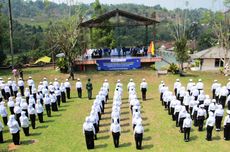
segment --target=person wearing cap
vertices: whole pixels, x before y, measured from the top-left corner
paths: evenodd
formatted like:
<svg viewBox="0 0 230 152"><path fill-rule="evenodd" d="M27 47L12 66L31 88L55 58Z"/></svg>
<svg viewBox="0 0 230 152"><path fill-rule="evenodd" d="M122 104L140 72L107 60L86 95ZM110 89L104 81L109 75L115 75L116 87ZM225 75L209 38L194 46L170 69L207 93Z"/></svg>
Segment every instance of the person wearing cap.
<svg viewBox="0 0 230 152"><path fill-rule="evenodd" d="M120 124L116 121L115 121L111 124L110 131L112 132L113 140L115 148L118 148L119 146L119 141L121 130Z"/></svg>
<svg viewBox="0 0 230 152"><path fill-rule="evenodd" d="M107 89L106 102L109 98L109 83L107 79L105 79L103 85L103 87Z"/></svg>
<svg viewBox="0 0 230 152"><path fill-rule="evenodd" d="M14 108L15 104L13 98L14 97L10 97L7 103L7 105L9 109L11 114L14 114Z"/></svg>
<svg viewBox="0 0 230 152"><path fill-rule="evenodd" d="M181 87L177 90L179 91L179 99L181 102L181 106L183 103L184 97L186 94L186 92L185 87Z"/></svg>
<svg viewBox="0 0 230 152"><path fill-rule="evenodd" d="M142 81L140 85L140 87L142 94L142 100L145 101L146 101L146 94L148 86L148 85L145 79L142 79Z"/></svg>
<svg viewBox="0 0 230 152"><path fill-rule="evenodd" d="M143 137L144 129L141 123L142 122L138 122L134 129L134 134L136 146L136 149L141 150L142 148L142 143Z"/></svg>
<svg viewBox="0 0 230 152"><path fill-rule="evenodd" d="M91 123L92 122L95 129L94 139L97 140L97 134L99 131L99 125L98 124L99 118L97 114L96 112L95 114L95 110L92 109L91 113L90 111L90 117L89 115L90 119Z"/></svg>
<svg viewBox="0 0 230 152"><path fill-rule="evenodd" d="M48 89L48 84L49 84L46 77L45 78L44 76L43 81L42 83L45 88Z"/></svg>
<svg viewBox="0 0 230 152"><path fill-rule="evenodd" d="M60 107L61 101L61 92L59 88L57 88L56 90L55 88L54 94L55 94L58 106Z"/></svg>
<svg viewBox="0 0 230 152"><path fill-rule="evenodd" d="M3 120L4 125L7 125L7 120L8 122L7 115L8 115L7 110L4 104L5 104L5 102L1 102L0 105L0 114Z"/></svg>
<svg viewBox="0 0 230 152"><path fill-rule="evenodd" d="M182 103L185 107L187 112L189 112L189 104L191 100L191 96L190 96L188 91L187 91L183 99L183 102Z"/></svg>
<svg viewBox="0 0 230 152"><path fill-rule="evenodd" d="M215 113L215 111L217 108L216 99L212 99L208 109L209 113L210 111L214 113Z"/></svg>
<svg viewBox="0 0 230 152"><path fill-rule="evenodd" d="M198 126L198 131L202 131L203 130L203 126L206 115L206 112L204 108L204 107L203 103L202 105L199 105L199 108L197 112L197 116Z"/></svg>
<svg viewBox="0 0 230 152"><path fill-rule="evenodd" d="M216 127L216 131L220 131L221 129L221 124L224 114L224 110L222 106L223 105L217 105L217 109L216 109L214 114L216 122L215 121Z"/></svg>
<svg viewBox="0 0 230 152"><path fill-rule="evenodd" d="M4 143L3 134L3 129L4 127L2 123L1 122L0 120L0 143Z"/></svg>
<svg viewBox="0 0 230 152"><path fill-rule="evenodd" d="M196 86L193 86L192 89L192 95L196 101L197 100L198 100L199 91Z"/></svg>
<svg viewBox="0 0 230 152"><path fill-rule="evenodd" d="M209 112L208 111L210 103L211 105L211 100L209 96L210 95L205 95L204 106L205 111L206 109L206 115L208 119L209 115Z"/></svg>
<svg viewBox="0 0 230 152"><path fill-rule="evenodd" d="M206 121L206 129L207 127L206 131L207 129L206 139L207 141L211 141L212 139L212 131L214 127L216 121L213 113L211 112L209 112L209 116L207 120Z"/></svg>
<svg viewBox="0 0 230 152"><path fill-rule="evenodd" d="M194 96L191 96L191 98L189 104L189 111L190 115L192 115L193 109L193 107L199 104L199 102L195 100Z"/></svg>
<svg viewBox="0 0 230 152"><path fill-rule="evenodd" d="M78 97L81 98L82 98L82 81L81 83L80 78L77 78L76 87L76 89L78 93Z"/></svg>
<svg viewBox="0 0 230 152"><path fill-rule="evenodd" d="M62 103L66 103L66 90L63 83L61 83L60 87L61 95L61 99Z"/></svg>
<svg viewBox="0 0 230 152"><path fill-rule="evenodd" d="M22 96L24 96L24 82L21 77L20 77L18 81L19 90L20 90Z"/></svg>
<svg viewBox="0 0 230 152"><path fill-rule="evenodd" d="M192 120L190 116L191 115L187 113L186 116L186 117L183 122L184 137L184 141L187 142L190 140L190 133L192 125Z"/></svg>
<svg viewBox="0 0 230 152"><path fill-rule="evenodd" d="M66 91L67 95L67 99L70 99L71 86L69 80L67 78L66 81L64 84Z"/></svg>
<svg viewBox="0 0 230 152"><path fill-rule="evenodd" d="M52 111L58 111L58 109L56 97L55 95L50 94L51 104Z"/></svg>
<svg viewBox="0 0 230 152"><path fill-rule="evenodd" d="M53 85L56 91L60 86L60 85L57 78L55 78L53 84Z"/></svg>
<svg viewBox="0 0 230 152"><path fill-rule="evenodd" d="M179 113L181 110L182 109L181 102L178 102L176 106L175 105L174 114L176 122L176 127L179 127L179 119L178 119L179 117Z"/></svg>
<svg viewBox="0 0 230 152"><path fill-rule="evenodd" d="M180 112L179 113L178 120L180 128L180 132L183 133L184 132L183 127L183 122L186 117L187 113L188 114L186 110L185 106L182 106L182 108Z"/></svg>
<svg viewBox="0 0 230 152"><path fill-rule="evenodd" d="M13 97L14 95L16 99L16 97L18 92L18 87L16 83L16 81L12 81L12 85Z"/></svg>
<svg viewBox="0 0 230 152"><path fill-rule="evenodd" d="M191 91L193 86L194 86L194 83L192 79L189 79L189 81L187 85L187 88L186 88L189 94L190 95L191 95Z"/></svg>
<svg viewBox="0 0 230 152"><path fill-rule="evenodd" d="M200 90L200 94L198 96L197 100L199 101L199 105L204 104L205 96L206 98L204 91L202 90Z"/></svg>
<svg viewBox="0 0 230 152"><path fill-rule="evenodd" d="M216 89L215 94L216 103L219 104L220 95L221 91L221 87L222 88L220 83L218 83L218 85Z"/></svg>
<svg viewBox="0 0 230 152"><path fill-rule="evenodd" d="M135 82L134 84L133 79L130 79L129 83L127 85L128 92L131 87L134 88L135 88Z"/></svg>
<svg viewBox="0 0 230 152"><path fill-rule="evenodd" d="M0 84L1 93L5 100L6 100L6 95L5 91L4 87L5 89L5 84L3 80L2 80Z"/></svg>
<svg viewBox="0 0 230 152"><path fill-rule="evenodd" d="M87 149L94 149L94 139L95 129L92 122L90 121L90 117L86 117L86 119L83 125L83 133L85 136L85 138Z"/></svg>
<svg viewBox="0 0 230 152"><path fill-rule="evenodd" d="M227 87L223 86L220 91L220 94L219 103L222 104L223 108L225 108L226 100L228 95L228 91Z"/></svg>
<svg viewBox="0 0 230 152"><path fill-rule="evenodd" d="M211 88L212 94L212 98L215 99L216 98L215 93L216 89L218 86L218 81L216 80L214 80L212 85Z"/></svg>
<svg viewBox="0 0 230 152"><path fill-rule="evenodd" d="M224 140L230 140L230 110L227 110L227 116L225 116L224 123Z"/></svg>
<svg viewBox="0 0 230 152"><path fill-rule="evenodd" d="M30 75L28 81L27 79L27 84L29 87L30 94L32 94L32 86L34 85L34 81Z"/></svg>
<svg viewBox="0 0 230 152"><path fill-rule="evenodd" d="M48 117L51 117L51 109L50 104L51 106L51 100L48 94L46 94L44 98L44 102L46 111Z"/></svg>
<svg viewBox="0 0 230 152"><path fill-rule="evenodd" d="M193 108L192 114L192 118L194 122L194 126L198 126L198 123L197 114L199 107L198 109L198 104L195 104Z"/></svg>
<svg viewBox="0 0 230 152"><path fill-rule="evenodd" d="M20 121L20 119L19 119L21 115L22 109L21 111L20 103L18 102L16 102L14 109L15 118L18 122L19 126L21 126Z"/></svg>
<svg viewBox="0 0 230 152"><path fill-rule="evenodd" d="M40 123L41 123L45 122L43 120L43 110L44 112L42 104L41 105L40 100L37 100L36 107L35 105L37 116L38 114L38 119Z"/></svg>
<svg viewBox="0 0 230 152"><path fill-rule="evenodd" d="M164 83L160 89L160 101L162 102L162 106L164 106L163 95L166 90L167 92L167 88L169 87L165 86L165 85Z"/></svg>
<svg viewBox="0 0 230 152"><path fill-rule="evenodd" d="M28 117L28 105L25 99L22 99L21 102L20 106L22 110L23 111L24 111L26 116Z"/></svg>
<svg viewBox="0 0 230 152"><path fill-rule="evenodd" d="M12 135L12 139L14 144L16 145L20 145L20 128L18 123L15 119L15 116L14 115L10 115L9 120L7 124L7 125L9 128L10 132Z"/></svg>
<svg viewBox="0 0 230 152"><path fill-rule="evenodd" d="M8 84L5 84L4 91L5 89L6 100L8 100L11 95L10 93L11 91Z"/></svg>
<svg viewBox="0 0 230 152"><path fill-rule="evenodd" d="M28 112L30 119L32 128L35 129L36 127L36 111L32 104L29 104L28 108Z"/></svg>
<svg viewBox="0 0 230 152"><path fill-rule="evenodd" d="M89 77L88 82L86 85L86 88L88 96L88 99L91 100L92 98L92 94L93 86L91 82L91 80Z"/></svg>
<svg viewBox="0 0 230 152"><path fill-rule="evenodd" d="M172 100L170 104L170 109L172 117L172 120L175 121L176 119L174 112L175 110L175 106L181 102L175 98L177 97L175 95L174 97L173 95Z"/></svg>
<svg viewBox="0 0 230 152"><path fill-rule="evenodd" d="M10 95L13 96L14 95L12 87L13 80L12 82L12 80L9 76L7 84L9 86L10 90Z"/></svg>
<svg viewBox="0 0 230 152"><path fill-rule="evenodd" d="M25 135L25 136L29 136L30 135L29 132L29 120L27 116L26 115L25 111L22 111L20 118L21 126Z"/></svg>
<svg viewBox="0 0 230 152"><path fill-rule="evenodd" d="M29 104L29 100L30 96L29 88L25 88L25 96L27 104Z"/></svg>
<svg viewBox="0 0 230 152"><path fill-rule="evenodd" d="M197 89L198 89L200 94L201 90L203 90L204 86L204 85L202 81L202 79L199 79L197 85L196 83Z"/></svg>
<svg viewBox="0 0 230 152"><path fill-rule="evenodd" d="M48 88L50 94L54 94L55 89L53 84L54 83L50 82Z"/></svg>

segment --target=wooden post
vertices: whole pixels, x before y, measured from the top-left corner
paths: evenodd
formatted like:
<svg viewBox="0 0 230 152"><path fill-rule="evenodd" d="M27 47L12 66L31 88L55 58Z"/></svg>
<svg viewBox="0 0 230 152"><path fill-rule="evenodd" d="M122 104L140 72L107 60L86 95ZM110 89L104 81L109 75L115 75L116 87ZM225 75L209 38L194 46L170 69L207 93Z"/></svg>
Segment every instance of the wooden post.
<svg viewBox="0 0 230 152"><path fill-rule="evenodd" d="M10 36L10 49L11 53L12 65L12 70L14 67L14 57L13 42L13 33L12 18L11 4L11 0L8 0L8 5L9 9L8 7L9 11L8 9L9 13L9 30L10 34L9 32Z"/></svg>

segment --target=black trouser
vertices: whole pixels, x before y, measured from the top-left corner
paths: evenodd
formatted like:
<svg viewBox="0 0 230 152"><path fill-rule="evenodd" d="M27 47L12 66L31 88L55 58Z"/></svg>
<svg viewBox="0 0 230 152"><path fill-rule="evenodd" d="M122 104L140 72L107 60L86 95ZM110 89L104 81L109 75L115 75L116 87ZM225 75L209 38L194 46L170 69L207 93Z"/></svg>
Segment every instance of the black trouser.
<svg viewBox="0 0 230 152"><path fill-rule="evenodd" d="M175 117L174 112L175 108L171 107L171 110L172 120L175 121Z"/></svg>
<svg viewBox="0 0 230 152"><path fill-rule="evenodd" d="M228 110L230 110L230 101L228 101Z"/></svg>
<svg viewBox="0 0 230 152"><path fill-rule="evenodd" d="M146 95L147 89L146 88L142 88L141 90L142 94L142 100L145 101L146 101Z"/></svg>
<svg viewBox="0 0 230 152"><path fill-rule="evenodd" d="M16 113L15 116L16 121L18 122L19 126L21 126L20 119L19 119L21 115L21 113Z"/></svg>
<svg viewBox="0 0 230 152"><path fill-rule="evenodd" d="M181 97L179 98L181 102L181 105L183 105L183 103L184 97Z"/></svg>
<svg viewBox="0 0 230 152"><path fill-rule="evenodd" d="M15 145L20 145L20 132L19 129L17 133L12 133L12 139Z"/></svg>
<svg viewBox="0 0 230 152"><path fill-rule="evenodd" d="M51 103L52 109L52 111L58 111L57 103L55 102L53 103Z"/></svg>
<svg viewBox="0 0 230 152"><path fill-rule="evenodd" d="M0 143L3 143L4 142L3 137L3 131L0 131Z"/></svg>
<svg viewBox="0 0 230 152"><path fill-rule="evenodd" d="M36 116L37 115L33 114L28 115L30 116L31 124L32 128L35 129L36 127Z"/></svg>
<svg viewBox="0 0 230 152"><path fill-rule="evenodd" d="M176 127L180 126L179 125L178 116L179 116L179 112L176 112L175 115L176 123Z"/></svg>
<svg viewBox="0 0 230 152"><path fill-rule="evenodd" d="M4 93L6 94L6 100L9 100L10 94L9 92Z"/></svg>
<svg viewBox="0 0 230 152"><path fill-rule="evenodd" d="M208 119L209 116L209 112L208 111L209 105L205 105L204 108L206 111L206 115Z"/></svg>
<svg viewBox="0 0 230 152"><path fill-rule="evenodd" d="M163 98L163 93L160 93L160 100L162 103L162 105L164 105Z"/></svg>
<svg viewBox="0 0 230 152"><path fill-rule="evenodd" d="M198 126L198 120L197 115L197 111L193 111L195 112L193 114L194 126Z"/></svg>
<svg viewBox="0 0 230 152"><path fill-rule="evenodd" d="M208 141L212 140L212 134L213 126L207 126L207 133L206 138Z"/></svg>
<svg viewBox="0 0 230 152"><path fill-rule="evenodd" d="M215 96L216 89L213 89L212 92L213 99L217 98L216 97L216 94Z"/></svg>
<svg viewBox="0 0 230 152"><path fill-rule="evenodd" d="M164 106L166 110L167 108L167 102L164 101Z"/></svg>
<svg viewBox="0 0 230 152"><path fill-rule="evenodd" d="M91 100L92 98L92 90L87 90L88 95L88 99Z"/></svg>
<svg viewBox="0 0 230 152"><path fill-rule="evenodd" d="M185 126L184 131L184 140L189 141L190 137L190 132L191 128L186 128Z"/></svg>
<svg viewBox="0 0 230 152"><path fill-rule="evenodd" d="M102 113L104 114L105 101L104 100L100 101L102 102Z"/></svg>
<svg viewBox="0 0 230 152"><path fill-rule="evenodd" d="M70 88L66 88L67 98L70 99Z"/></svg>
<svg viewBox="0 0 230 152"><path fill-rule="evenodd" d="M0 102L4 101L3 100L2 96L1 98L0 96Z"/></svg>
<svg viewBox="0 0 230 152"><path fill-rule="evenodd" d="M226 98L228 97L224 96L221 96L219 100L220 104L222 104L223 110L225 108Z"/></svg>
<svg viewBox="0 0 230 152"><path fill-rule="evenodd" d="M30 95L32 95L32 86L29 86Z"/></svg>
<svg viewBox="0 0 230 152"><path fill-rule="evenodd" d="M94 135L93 131L85 131L85 138L87 149L94 149Z"/></svg>
<svg viewBox="0 0 230 152"><path fill-rule="evenodd" d="M45 104L46 112L48 117L51 117L51 111L50 104Z"/></svg>
<svg viewBox="0 0 230 152"><path fill-rule="evenodd" d="M119 146L119 141L120 133L118 132L116 133L112 132L115 149L116 148L120 147Z"/></svg>
<svg viewBox="0 0 230 152"><path fill-rule="evenodd" d="M60 107L61 97L59 94L57 97L57 102L59 107Z"/></svg>
<svg viewBox="0 0 230 152"><path fill-rule="evenodd" d="M216 129L219 129L217 130L221 129L221 125L222 119L224 117L220 116L216 116L215 118L216 122L215 121L216 127Z"/></svg>
<svg viewBox="0 0 230 152"><path fill-rule="evenodd" d="M15 114L14 113L14 107L9 107L11 115Z"/></svg>
<svg viewBox="0 0 230 152"><path fill-rule="evenodd" d="M135 137L136 149L141 149L142 147L142 145L143 133L140 134L136 133L135 132Z"/></svg>
<svg viewBox="0 0 230 152"><path fill-rule="evenodd" d="M177 89L175 87L174 91L176 97L177 95Z"/></svg>
<svg viewBox="0 0 230 152"><path fill-rule="evenodd" d="M29 132L29 127L25 128L23 128L23 133L24 131L25 136L29 136L30 135Z"/></svg>
<svg viewBox="0 0 230 152"><path fill-rule="evenodd" d="M19 88L22 96L24 96L24 86L20 86Z"/></svg>
<svg viewBox="0 0 230 152"><path fill-rule="evenodd" d="M65 92L61 92L61 95L62 103L66 103L66 96Z"/></svg>
<svg viewBox="0 0 230 152"><path fill-rule="evenodd" d="M215 99L216 99L216 103L219 104L219 96L216 96Z"/></svg>
<svg viewBox="0 0 230 152"><path fill-rule="evenodd" d="M190 116L192 114L193 108L194 107L190 107L189 110Z"/></svg>
<svg viewBox="0 0 230 152"><path fill-rule="evenodd" d="M184 132L183 127L183 122L185 118L184 116L184 118L180 118L179 123L180 128L180 132L183 133Z"/></svg>
<svg viewBox="0 0 230 152"><path fill-rule="evenodd" d="M17 96L18 91L13 91L14 93L15 99Z"/></svg>
<svg viewBox="0 0 230 152"><path fill-rule="evenodd" d="M1 93L4 99L6 100L6 96L5 91L4 89L1 89Z"/></svg>
<svg viewBox="0 0 230 152"><path fill-rule="evenodd" d="M80 98L82 98L82 88L77 88L78 96Z"/></svg>
<svg viewBox="0 0 230 152"><path fill-rule="evenodd" d="M12 86L9 86L10 90L10 95L13 96L14 96L14 92L13 91Z"/></svg>
<svg viewBox="0 0 230 152"><path fill-rule="evenodd" d="M170 100L167 104L168 114L171 115L170 102L171 104Z"/></svg>
<svg viewBox="0 0 230 152"><path fill-rule="evenodd" d="M198 131L202 131L203 129L203 125L205 117L203 116L198 116Z"/></svg>
<svg viewBox="0 0 230 152"><path fill-rule="evenodd" d="M224 127L224 136L225 140L230 140L230 123L227 123Z"/></svg>
<svg viewBox="0 0 230 152"><path fill-rule="evenodd" d="M7 121L8 123L7 115L6 117L2 117L4 125L7 126Z"/></svg>
<svg viewBox="0 0 230 152"><path fill-rule="evenodd" d="M43 112L41 113L37 113L38 117L40 123L41 123L45 122L43 120Z"/></svg>
<svg viewBox="0 0 230 152"><path fill-rule="evenodd" d="M34 96L35 101L37 101L37 94L35 93L33 93L33 98Z"/></svg>
<svg viewBox="0 0 230 152"><path fill-rule="evenodd" d="M29 103L29 97L26 97L26 101L28 105Z"/></svg>
<svg viewBox="0 0 230 152"><path fill-rule="evenodd" d="M194 96L194 100L197 101L198 97L199 96Z"/></svg>

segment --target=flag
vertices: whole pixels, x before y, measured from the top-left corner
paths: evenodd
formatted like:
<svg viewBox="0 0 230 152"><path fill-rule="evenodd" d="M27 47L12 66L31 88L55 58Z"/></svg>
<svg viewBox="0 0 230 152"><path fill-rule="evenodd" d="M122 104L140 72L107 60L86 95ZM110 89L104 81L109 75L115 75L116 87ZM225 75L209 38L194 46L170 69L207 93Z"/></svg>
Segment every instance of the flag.
<svg viewBox="0 0 230 152"><path fill-rule="evenodd" d="M148 54L154 55L155 53L155 49L153 41L152 42L151 40L150 45L148 48Z"/></svg>

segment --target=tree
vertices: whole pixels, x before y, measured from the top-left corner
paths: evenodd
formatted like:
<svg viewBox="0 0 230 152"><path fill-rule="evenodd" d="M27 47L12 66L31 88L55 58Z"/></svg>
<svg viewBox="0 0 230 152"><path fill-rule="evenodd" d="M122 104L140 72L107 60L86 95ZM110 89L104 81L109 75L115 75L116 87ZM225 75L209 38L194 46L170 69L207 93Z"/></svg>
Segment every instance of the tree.
<svg viewBox="0 0 230 152"><path fill-rule="evenodd" d="M230 0L224 0L224 3L226 7L230 8Z"/></svg>

